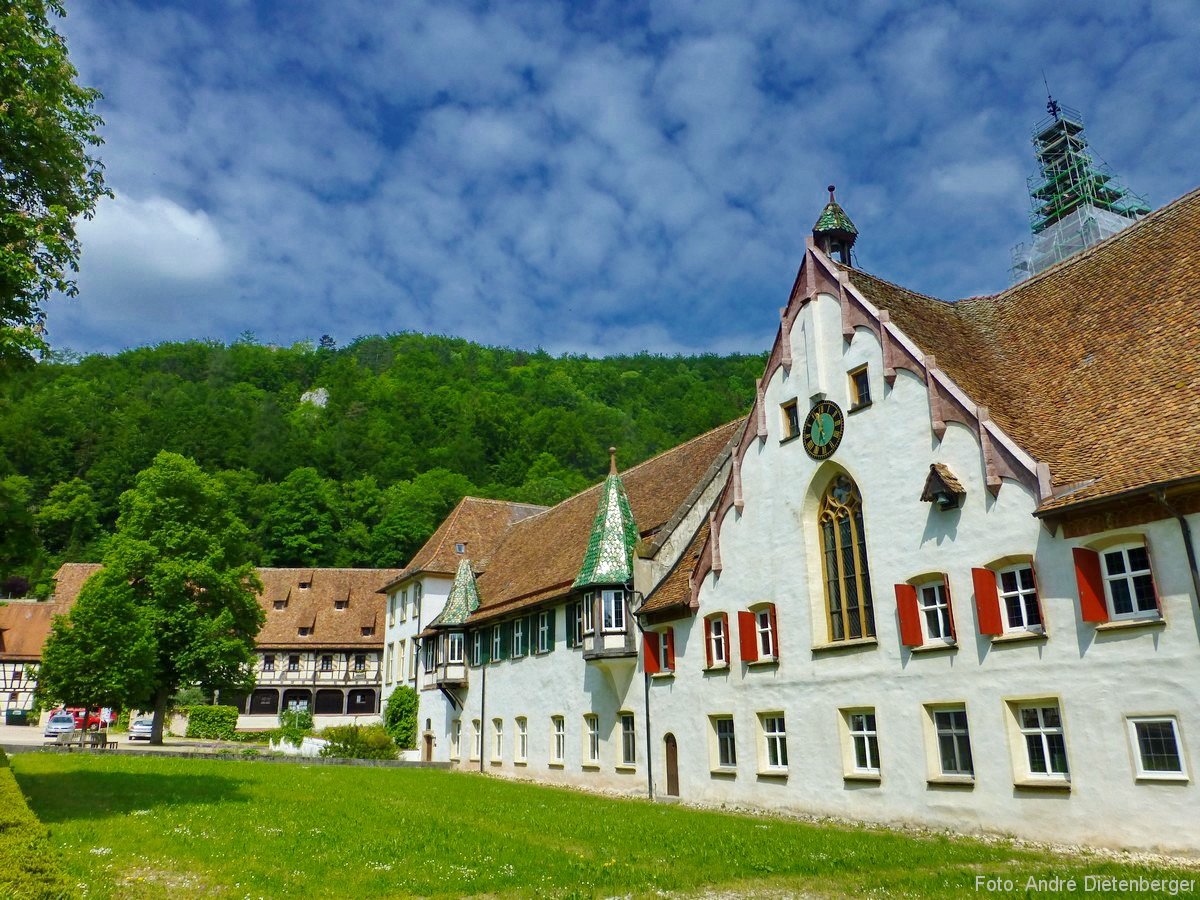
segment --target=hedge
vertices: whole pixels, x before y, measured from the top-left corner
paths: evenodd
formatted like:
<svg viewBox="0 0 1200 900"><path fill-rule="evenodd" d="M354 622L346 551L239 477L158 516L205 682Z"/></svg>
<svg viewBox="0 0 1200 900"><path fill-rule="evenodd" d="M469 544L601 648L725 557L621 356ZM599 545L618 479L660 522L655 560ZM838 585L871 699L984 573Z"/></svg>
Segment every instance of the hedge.
<svg viewBox="0 0 1200 900"><path fill-rule="evenodd" d="M208 739L234 740L239 712L235 706L192 706L187 709L188 721L186 737Z"/></svg>
<svg viewBox="0 0 1200 900"><path fill-rule="evenodd" d="M71 896L73 889L62 870L61 862L50 847L47 830L28 807L6 759L0 769L0 897L33 898L54 898Z"/></svg>
<svg viewBox="0 0 1200 900"><path fill-rule="evenodd" d="M321 756L326 757L365 759L397 759L398 750L391 736L382 725L359 726L355 725L330 726L320 733L320 737L329 742L320 750Z"/></svg>

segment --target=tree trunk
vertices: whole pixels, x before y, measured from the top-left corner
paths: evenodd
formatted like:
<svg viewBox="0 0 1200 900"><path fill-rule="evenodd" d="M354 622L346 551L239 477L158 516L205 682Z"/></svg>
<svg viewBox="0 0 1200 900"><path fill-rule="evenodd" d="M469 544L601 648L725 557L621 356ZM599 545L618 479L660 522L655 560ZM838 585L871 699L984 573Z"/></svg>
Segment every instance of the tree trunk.
<svg viewBox="0 0 1200 900"><path fill-rule="evenodd" d="M162 745L162 739L165 728L165 722L171 693L165 688L160 688L155 697L152 731L149 743L153 745Z"/></svg>

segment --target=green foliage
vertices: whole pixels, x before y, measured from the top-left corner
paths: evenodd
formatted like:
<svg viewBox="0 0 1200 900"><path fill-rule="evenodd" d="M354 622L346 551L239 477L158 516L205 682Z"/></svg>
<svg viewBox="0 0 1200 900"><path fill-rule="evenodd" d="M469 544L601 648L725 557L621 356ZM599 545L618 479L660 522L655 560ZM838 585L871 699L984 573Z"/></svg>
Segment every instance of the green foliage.
<svg viewBox="0 0 1200 900"><path fill-rule="evenodd" d="M416 690L409 686L402 685L395 688L388 699L384 710L383 721L384 726L398 748L408 750L415 749L416 745L418 710L419 698Z"/></svg>
<svg viewBox="0 0 1200 900"><path fill-rule="evenodd" d="M132 712L127 709L122 709L118 714L117 718L109 730L114 733L128 733L131 722Z"/></svg>
<svg viewBox="0 0 1200 900"><path fill-rule="evenodd" d="M174 709L185 710L190 707L208 705L213 696L195 685L187 685L180 689L171 699L171 704Z"/></svg>
<svg viewBox="0 0 1200 900"><path fill-rule="evenodd" d="M105 188L101 164L88 150L102 143L97 131L103 123L91 110L101 94L74 83L78 73L68 60L65 40L50 25L48 13L66 15L59 0L10 0L0 12L0 178L0 365L28 359L28 353L46 347L40 335L45 316L41 306L55 291L74 296L76 288L65 272L76 269L80 249L75 230L77 218L90 218L98 198L111 193Z"/></svg>
<svg viewBox="0 0 1200 900"><path fill-rule="evenodd" d="M608 468L607 446L616 445L622 470L747 411L764 361L761 356L662 357L644 354L596 359L486 347L449 337L398 334L364 339L342 348L266 347L247 340L229 345L207 342L174 343L66 362L50 361L0 377L0 435L7 437L0 459L0 580L12 573L26 575L39 597L51 591L50 578L61 561L99 561L120 511L120 496L163 447L185 454L215 478L248 531L241 538L246 558L260 565L402 566L464 493L550 505L601 479ZM329 392L325 407L299 402L302 394L320 386Z"/></svg>
<svg viewBox="0 0 1200 900"><path fill-rule="evenodd" d="M0 747L0 768L9 768L9 762L8 757L5 751Z"/></svg>
<svg viewBox="0 0 1200 900"><path fill-rule="evenodd" d="M295 746L299 746L303 738L313 734L314 722L312 713L306 709L286 709L279 714L280 726L278 732L280 739Z"/></svg>
<svg viewBox="0 0 1200 900"><path fill-rule="evenodd" d="M243 692L251 688L254 638L265 616L255 598L261 586L245 553L246 528L231 511L221 483L203 473L193 461L164 450L136 479L135 487L122 495L116 533L107 543L103 569L88 579L68 616L56 619L44 649L38 691L45 697L70 705L154 709L157 730L161 728L170 695L182 684L198 684L208 688Z"/></svg>
<svg viewBox="0 0 1200 900"><path fill-rule="evenodd" d="M233 706L192 706L186 709L188 720L186 737L219 740L231 740L235 738L238 715L238 709Z"/></svg>
<svg viewBox="0 0 1200 900"><path fill-rule="evenodd" d="M29 809L6 758L0 768L0 896L24 898L56 898L73 895L73 886L63 873L61 862L51 847L47 829Z"/></svg>
<svg viewBox="0 0 1200 900"><path fill-rule="evenodd" d="M385 760L396 759L398 755L397 747L391 735L382 725L343 725L328 727L321 732L320 737L330 742L321 749L321 756L326 757Z"/></svg>

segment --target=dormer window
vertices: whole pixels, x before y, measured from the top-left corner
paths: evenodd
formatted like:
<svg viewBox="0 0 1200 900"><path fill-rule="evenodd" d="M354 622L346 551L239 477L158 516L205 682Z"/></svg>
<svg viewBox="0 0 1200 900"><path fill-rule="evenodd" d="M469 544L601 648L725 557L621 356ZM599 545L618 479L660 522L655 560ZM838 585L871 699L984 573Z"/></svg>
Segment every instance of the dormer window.
<svg viewBox="0 0 1200 900"><path fill-rule="evenodd" d="M373 636L375 633L375 626L363 626L361 629L361 636L366 637Z"/></svg>
<svg viewBox="0 0 1200 900"><path fill-rule="evenodd" d="M335 610L344 610L348 608L348 600L343 599L335 601Z"/></svg>
<svg viewBox="0 0 1200 900"><path fill-rule="evenodd" d="M311 581L303 581L298 584L299 589L306 590L311 587Z"/></svg>
<svg viewBox="0 0 1200 900"><path fill-rule="evenodd" d="M281 610L286 609L287 605L287 599L281 600L275 600L272 607L276 610Z"/></svg>
<svg viewBox="0 0 1200 900"><path fill-rule="evenodd" d="M303 637L312 635L313 630L311 626L300 626L298 629L298 636Z"/></svg>
<svg viewBox="0 0 1200 900"><path fill-rule="evenodd" d="M464 554L466 547L465 543L461 542L455 543L455 552L458 554Z"/></svg>

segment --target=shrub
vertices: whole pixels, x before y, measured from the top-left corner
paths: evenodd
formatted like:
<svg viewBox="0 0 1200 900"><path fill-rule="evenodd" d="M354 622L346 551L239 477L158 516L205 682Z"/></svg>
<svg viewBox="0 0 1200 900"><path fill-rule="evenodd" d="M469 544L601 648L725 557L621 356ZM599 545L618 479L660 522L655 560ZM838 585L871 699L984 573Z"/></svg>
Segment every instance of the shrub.
<svg viewBox="0 0 1200 900"><path fill-rule="evenodd" d="M193 706L187 709L188 721L186 737L211 739L232 740L236 731L238 708L231 706Z"/></svg>
<svg viewBox="0 0 1200 900"><path fill-rule="evenodd" d="M397 747L404 749L415 749L416 745L418 707L418 696L416 690L408 686L397 686L389 697L384 712L384 727L393 739Z"/></svg>
<svg viewBox="0 0 1200 900"><path fill-rule="evenodd" d="M11 770L6 765L0 768L0 897L54 898L73 895L73 887L66 879L60 862L50 848L47 830L28 807Z"/></svg>
<svg viewBox="0 0 1200 900"><path fill-rule="evenodd" d="M397 747L392 737L382 725L359 726L355 725L327 727L320 736L329 742L321 751L322 757L332 757L362 759L396 759L398 755Z"/></svg>
<svg viewBox="0 0 1200 900"><path fill-rule="evenodd" d="M184 710L193 706L206 706L213 697L193 684L182 688L172 697L171 702L173 708Z"/></svg>
<svg viewBox="0 0 1200 900"><path fill-rule="evenodd" d="M313 717L311 712L306 709L288 709L280 713L280 727L277 734L281 740L296 746L300 745L303 737L313 734Z"/></svg>
<svg viewBox="0 0 1200 900"><path fill-rule="evenodd" d="M131 710L125 709L119 712L116 722L110 727L109 731L123 733L128 732L131 720Z"/></svg>
<svg viewBox="0 0 1200 900"><path fill-rule="evenodd" d="M0 768L9 768L9 763L7 755L3 748L0 748Z"/></svg>

